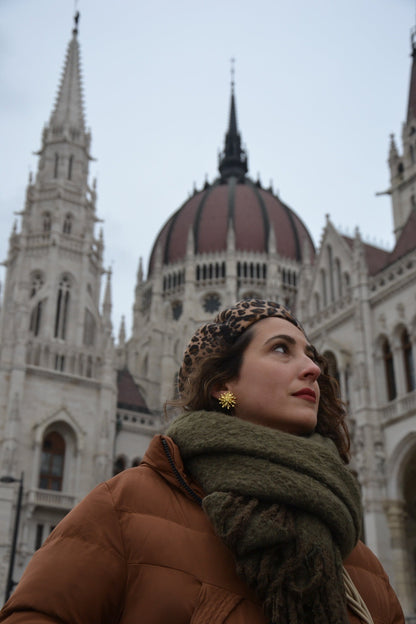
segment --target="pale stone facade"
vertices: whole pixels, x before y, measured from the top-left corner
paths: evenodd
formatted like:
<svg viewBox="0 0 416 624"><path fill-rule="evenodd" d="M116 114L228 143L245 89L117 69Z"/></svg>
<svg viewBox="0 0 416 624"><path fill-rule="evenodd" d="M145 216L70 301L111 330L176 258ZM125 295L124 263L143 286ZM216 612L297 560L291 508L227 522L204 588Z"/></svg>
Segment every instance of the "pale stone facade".
<svg viewBox="0 0 416 624"><path fill-rule="evenodd" d="M70 42L57 100L48 124L44 127L36 180L30 178L19 231L15 228L10 237L0 329L0 476L18 477L24 472L24 488L14 580L18 579L32 554L62 517L98 482L112 475L116 403L115 365L111 321L111 294L109 273L102 311L99 304L103 269L103 239L94 235L96 216L94 184L91 188L88 181L90 135L85 129L79 66L79 47L75 28ZM1 483L0 583L2 590L5 584L15 512L10 503L17 484Z"/></svg>
<svg viewBox="0 0 416 624"><path fill-rule="evenodd" d="M392 136L389 159L396 247L390 252L364 244L357 229L354 239L341 235L328 218L319 249L315 250L305 225L278 197L247 176L247 156L240 143L232 90L229 127L219 165L219 179L196 192L168 221L155 243L146 278L140 263L135 290L132 335L127 341L123 324L116 349L111 336L111 285L108 271L106 291L100 307L100 288L103 271L103 239L95 236L95 190L87 184L90 138L84 125L79 69L79 52L76 29L70 42L57 102L43 134L36 180L29 182L20 228L11 234L0 328L0 475L26 476L14 579L18 580L31 554L58 520L99 481L140 461L153 434L163 429L163 403L175 394L176 377L186 343L197 326L213 316L214 312L250 294L282 301L293 308L306 327L310 339L327 355L333 372L339 379L342 397L348 403L353 443L352 469L356 471L363 493L365 538L388 571L409 620L416 615L416 383L415 375L416 347L416 191L416 77L412 72L408 118L403 127L403 146L400 154ZM0 587L4 587L12 532L17 484L0 483ZM53 467L54 458L64 464Z"/></svg>

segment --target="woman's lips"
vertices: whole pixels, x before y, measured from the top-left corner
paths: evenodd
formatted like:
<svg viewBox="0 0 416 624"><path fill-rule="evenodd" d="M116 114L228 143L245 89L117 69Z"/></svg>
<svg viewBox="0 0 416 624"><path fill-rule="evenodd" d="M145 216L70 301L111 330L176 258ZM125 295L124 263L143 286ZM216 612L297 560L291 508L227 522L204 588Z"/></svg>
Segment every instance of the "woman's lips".
<svg viewBox="0 0 416 624"><path fill-rule="evenodd" d="M304 388L300 390L294 393L293 392L293 396L315 403L316 401L316 392L309 388Z"/></svg>

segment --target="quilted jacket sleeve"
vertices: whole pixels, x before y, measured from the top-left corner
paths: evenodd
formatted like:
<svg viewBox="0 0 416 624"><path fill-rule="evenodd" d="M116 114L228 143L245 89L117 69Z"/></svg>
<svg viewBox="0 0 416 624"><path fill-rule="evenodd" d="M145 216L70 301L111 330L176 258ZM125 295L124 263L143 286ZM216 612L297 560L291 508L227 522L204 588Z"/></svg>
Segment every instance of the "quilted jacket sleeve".
<svg viewBox="0 0 416 624"><path fill-rule="evenodd" d="M393 589L390 584L389 579L385 571L380 562L371 550L360 541L356 547L344 562L344 564L361 596L366 604L374 620L378 624L405 624L404 616L398 599ZM350 617L350 622L357 621Z"/></svg>
<svg viewBox="0 0 416 624"><path fill-rule="evenodd" d="M87 497L64 518L33 557L15 591L0 613L0 622L10 624L48 624L55 623L80 624L95 624L118 621L121 613L126 576L126 565L118 516L114 508L108 486L104 483L95 488Z"/></svg>

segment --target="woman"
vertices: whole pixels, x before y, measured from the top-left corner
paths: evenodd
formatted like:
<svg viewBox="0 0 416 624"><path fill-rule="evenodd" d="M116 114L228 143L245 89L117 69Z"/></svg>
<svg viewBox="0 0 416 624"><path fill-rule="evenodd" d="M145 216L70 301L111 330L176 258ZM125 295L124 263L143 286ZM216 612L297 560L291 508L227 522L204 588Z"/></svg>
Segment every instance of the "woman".
<svg viewBox="0 0 416 624"><path fill-rule="evenodd" d="M323 358L318 355L292 314L277 303L253 299L239 302L196 331L186 351L179 377L181 399L173 403L183 408L183 414L170 425L166 435L155 436L140 466L129 470L98 486L61 522L33 558L17 588L0 615L0 622L42 624L54 622L76 623L165 624L276 624L372 622L391 624L405 623L400 605L377 558L359 541L361 512L358 487L347 467L349 442L343 406L337 397L335 382L328 376Z"/></svg>

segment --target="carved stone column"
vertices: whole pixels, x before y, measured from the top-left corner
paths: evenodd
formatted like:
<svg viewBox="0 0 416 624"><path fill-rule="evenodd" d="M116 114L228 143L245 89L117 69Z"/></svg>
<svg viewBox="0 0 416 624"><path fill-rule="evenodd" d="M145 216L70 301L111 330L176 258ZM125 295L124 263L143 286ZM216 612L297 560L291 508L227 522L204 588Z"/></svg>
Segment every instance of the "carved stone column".
<svg viewBox="0 0 416 624"><path fill-rule="evenodd" d="M404 502L397 500L386 500L384 506L390 531L391 539L391 545L394 573L394 577L392 583L397 594L405 615L409 617L414 616L416 604L414 599L416 582L412 568L406 541L406 524L407 514Z"/></svg>

